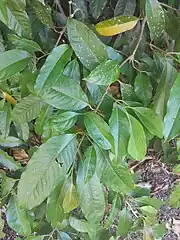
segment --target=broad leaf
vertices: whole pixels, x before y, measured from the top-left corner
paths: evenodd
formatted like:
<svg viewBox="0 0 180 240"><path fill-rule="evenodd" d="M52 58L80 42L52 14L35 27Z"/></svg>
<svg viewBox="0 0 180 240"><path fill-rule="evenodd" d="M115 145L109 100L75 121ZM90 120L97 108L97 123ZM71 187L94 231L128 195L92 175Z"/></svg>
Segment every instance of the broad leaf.
<svg viewBox="0 0 180 240"><path fill-rule="evenodd" d="M84 123L86 128L89 135L98 145L104 149L111 149L113 145L113 138L110 132L110 129L106 122L98 115L96 113L92 112L86 112L84 116Z"/></svg>
<svg viewBox="0 0 180 240"><path fill-rule="evenodd" d="M132 16L134 14L136 7L136 0L118 0L116 6L115 5L114 15L117 16L121 15L128 16Z"/></svg>
<svg viewBox="0 0 180 240"><path fill-rule="evenodd" d="M120 73L120 69L118 65L118 62L113 60L109 60L103 63L102 63L93 70L88 76L83 79L84 80L88 82L93 83L99 85L104 85L106 86L116 81L117 81L118 78Z"/></svg>
<svg viewBox="0 0 180 240"><path fill-rule="evenodd" d="M1 170L0 172L0 176L2 180L1 191L1 197L4 198L8 196L8 195L12 190L12 189L16 182L16 179L11 178L6 176L5 172Z"/></svg>
<svg viewBox="0 0 180 240"><path fill-rule="evenodd" d="M165 17L164 12L160 4L157 0L147 0L146 3L146 12L147 20L150 31L151 39L153 40L160 37L165 28Z"/></svg>
<svg viewBox="0 0 180 240"><path fill-rule="evenodd" d="M172 192L170 196L169 204L173 207L175 208L179 208L180 206L180 184L177 184L175 188Z"/></svg>
<svg viewBox="0 0 180 240"><path fill-rule="evenodd" d="M64 177L64 172L58 163L54 162L58 156L67 146L71 141L74 136L73 134L66 134L59 136L50 138L47 142L42 145L33 155L25 171L22 175L18 187L18 196L20 200L21 205L29 209L30 209L38 205L45 200L45 199L52 191L56 186ZM33 179L32 177L33 174Z"/></svg>
<svg viewBox="0 0 180 240"><path fill-rule="evenodd" d="M176 136L180 133L180 94L180 74L178 74L178 75L171 90L169 99L167 105L167 112L164 119L164 136L165 140L174 138Z"/></svg>
<svg viewBox="0 0 180 240"><path fill-rule="evenodd" d="M79 59L82 63L87 69L92 70L99 65L99 64L108 59L108 54L105 46L98 38L93 31L92 31L84 24L76 20L71 18L72 19L68 19L67 25L68 37L72 47L76 54Z"/></svg>
<svg viewBox="0 0 180 240"><path fill-rule="evenodd" d="M67 190L66 194L63 201L63 208L65 213L69 213L70 212L76 208L78 207L78 201L77 192L75 186L71 183Z"/></svg>
<svg viewBox="0 0 180 240"><path fill-rule="evenodd" d="M67 76L72 79L73 79L79 83L80 81L80 69L79 64L77 60L78 59L76 59L72 60L72 61L68 63L64 69L63 74Z"/></svg>
<svg viewBox="0 0 180 240"><path fill-rule="evenodd" d="M128 152L134 159L138 160L142 160L146 153L147 148L146 143L146 139L144 131L142 126L139 121L134 118L133 116L129 115L130 131L130 138L128 144Z"/></svg>
<svg viewBox="0 0 180 240"><path fill-rule="evenodd" d="M78 232L84 232L82 233L88 232L88 222L84 220L80 220L73 217L70 217L70 226Z"/></svg>
<svg viewBox="0 0 180 240"><path fill-rule="evenodd" d="M133 16L134 17L124 16L118 16L120 17L115 17L111 19L105 20L96 24L96 29L98 33L104 36L111 36L116 35L123 32L130 30L136 25L138 21L137 17Z"/></svg>
<svg viewBox="0 0 180 240"><path fill-rule="evenodd" d="M29 138L29 127L28 123L21 123L23 124L15 123L14 121L14 123L18 137L21 139L23 139L23 141L27 141Z"/></svg>
<svg viewBox="0 0 180 240"><path fill-rule="evenodd" d="M20 167L21 169L21 165L17 162L10 156L5 152L4 151L0 149L0 165L1 165L7 168L11 171L15 171L19 169Z"/></svg>
<svg viewBox="0 0 180 240"><path fill-rule="evenodd" d="M32 56L28 53L24 51L20 50L10 50L0 54L0 63L1 61L0 69L0 82L5 80L11 77L15 74L19 72L24 69L27 65L31 57Z"/></svg>
<svg viewBox="0 0 180 240"><path fill-rule="evenodd" d="M144 105L144 106L148 106L149 102L150 103L152 96L152 86L150 81L150 77L144 73L140 73L136 76L134 84L134 90L136 94L136 95L141 101Z"/></svg>
<svg viewBox="0 0 180 240"><path fill-rule="evenodd" d="M0 134L0 146L5 147L10 147L8 148L13 147L18 147L24 144L23 141L22 141L19 139L15 137L11 136L10 136L6 138L3 138Z"/></svg>
<svg viewBox="0 0 180 240"><path fill-rule="evenodd" d="M157 115L156 114L153 110L149 108L139 107L134 107L131 109L133 109L135 113L138 117L142 123L152 134L158 136L156 137L162 138L163 136L163 123L161 117Z"/></svg>
<svg viewBox="0 0 180 240"><path fill-rule="evenodd" d="M100 0L98 1L94 0L90 0L89 2L89 6L90 12L95 19L97 19L101 14L107 2L107 0Z"/></svg>
<svg viewBox="0 0 180 240"><path fill-rule="evenodd" d="M7 209L6 216L8 225L14 230L18 233L22 235L27 236L31 233L31 228L30 224L27 219L27 214L24 209L21 208L19 204L18 200L16 196L12 196L7 207Z"/></svg>
<svg viewBox="0 0 180 240"><path fill-rule="evenodd" d="M133 224L133 219L131 214L128 208L126 207L124 207L121 211L120 213L118 227L117 234L122 237L125 237L129 232Z"/></svg>
<svg viewBox="0 0 180 240"><path fill-rule="evenodd" d="M29 95L21 100L20 103L16 104L13 110L12 115L13 120L18 123L24 123L29 122L37 117L40 111L42 106L42 102L40 98L36 96L32 95Z"/></svg>
<svg viewBox="0 0 180 240"><path fill-rule="evenodd" d="M2 109L0 109L0 131L3 137L6 138L8 137L10 129L11 121L11 110L12 112L11 106L8 102L7 105L6 103Z"/></svg>

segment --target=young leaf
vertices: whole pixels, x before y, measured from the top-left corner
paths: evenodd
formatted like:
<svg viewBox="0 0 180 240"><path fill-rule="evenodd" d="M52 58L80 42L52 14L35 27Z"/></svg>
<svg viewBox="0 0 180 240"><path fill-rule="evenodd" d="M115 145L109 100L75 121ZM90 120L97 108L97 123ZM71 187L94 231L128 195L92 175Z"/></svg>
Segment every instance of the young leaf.
<svg viewBox="0 0 180 240"><path fill-rule="evenodd" d="M125 16L132 16L134 14L136 7L136 0L118 0L116 5L115 8L114 12L114 16L124 15Z"/></svg>
<svg viewBox="0 0 180 240"><path fill-rule="evenodd" d="M164 12L160 4L157 0L147 0L146 3L146 12L147 20L150 31L151 38L152 40L156 39L160 37L165 28L165 17Z"/></svg>
<svg viewBox="0 0 180 240"><path fill-rule="evenodd" d="M23 141L22 141L19 139L15 137L11 136L10 136L6 138L3 138L0 134L0 146L9 148L14 147L18 147L22 145L23 145Z"/></svg>
<svg viewBox="0 0 180 240"><path fill-rule="evenodd" d="M134 16L131 17L127 16L118 16L120 17L115 17L111 19L105 20L96 24L96 26L95 26L98 33L104 36L111 36L116 35L123 32L130 30L137 24L138 20L138 18Z"/></svg>
<svg viewBox="0 0 180 240"><path fill-rule="evenodd" d="M72 61L68 63L64 69L63 74L67 76L72 79L73 79L79 83L80 81L80 69L79 64L77 60L78 59L76 59L72 60Z"/></svg>
<svg viewBox="0 0 180 240"><path fill-rule="evenodd" d="M69 223L70 221L70 226L78 232L82 232L83 233L88 232L88 222L86 221L77 219L73 217L70 217Z"/></svg>
<svg viewBox="0 0 180 240"><path fill-rule="evenodd" d="M0 53L0 63L1 61L0 70L0 82L5 80L11 77L15 74L19 72L25 68L30 60L31 56L30 54L24 51L16 49L17 50L11 50Z"/></svg>
<svg viewBox="0 0 180 240"><path fill-rule="evenodd" d="M83 23L71 18L69 18L67 24L68 37L71 45L77 56L82 63L87 69L92 70L96 67L101 63L108 59L108 54L105 46L98 38L93 31L92 31L84 24Z"/></svg>
<svg viewBox="0 0 180 240"><path fill-rule="evenodd" d="M111 149L113 145L113 138L110 132L109 126L107 124L100 116L93 112L86 112L84 116L84 123L86 128L89 135L98 145L104 149Z"/></svg>
<svg viewBox="0 0 180 240"><path fill-rule="evenodd" d="M71 141L74 136L73 134L66 134L59 136L50 138L46 143L42 144L40 148L34 153L25 171L21 176L20 181L18 185L18 196L20 200L21 205L29 209L31 209L39 204L45 200L45 199L52 191L57 185L64 177L64 172L58 163L55 162L57 157L67 146ZM33 174L33 179L32 177Z"/></svg>
<svg viewBox="0 0 180 240"><path fill-rule="evenodd" d="M150 77L146 74L141 72L136 76L134 84L134 90L136 94L136 95L141 101L144 105L144 106L148 106L149 102L150 103L152 96L152 86L150 81Z"/></svg>
<svg viewBox="0 0 180 240"><path fill-rule="evenodd" d="M180 184L179 184L177 185L176 186L174 190L173 190L170 196L169 204L173 207L175 208L179 208L180 206Z"/></svg>
<svg viewBox="0 0 180 240"><path fill-rule="evenodd" d="M134 159L138 160L142 160L146 153L147 148L146 143L146 139L144 131L142 126L139 121L134 118L133 116L129 115L130 131L130 138L128 144L128 152Z"/></svg>
<svg viewBox="0 0 180 240"><path fill-rule="evenodd" d="M107 2L107 0L100 0L98 1L94 0L90 0L89 3L90 12L95 19L99 18L99 17L101 14Z"/></svg>
<svg viewBox="0 0 180 240"><path fill-rule="evenodd" d="M179 96L180 90L180 74L178 74L178 75L171 90L169 99L167 105L167 112L164 119L164 136L165 140L171 139L177 136L180 132L180 123L179 125L180 119L180 94Z"/></svg>
<svg viewBox="0 0 180 240"><path fill-rule="evenodd" d="M31 233L31 228L30 224L27 219L27 214L24 209L21 208L19 204L18 200L16 196L12 196L9 202L7 207L7 211L6 216L8 225L14 230L18 233L22 235L27 236Z"/></svg>
<svg viewBox="0 0 180 240"><path fill-rule="evenodd" d="M89 146L91 147L87 148L86 152L84 154L84 181L85 183L90 180L93 175L94 175L96 168L96 153L94 148L92 147L94 146Z"/></svg>
<svg viewBox="0 0 180 240"><path fill-rule="evenodd" d="M73 210L78 207L78 201L77 192L75 186L71 183L67 190L66 194L63 201L63 205L64 213L68 213L72 211Z"/></svg>
<svg viewBox="0 0 180 240"><path fill-rule="evenodd" d="M29 95L21 100L20 103L16 104L12 112L12 116L13 120L14 121L18 123L24 123L29 122L37 117L40 111L42 106L42 102L40 98L36 96L32 95Z"/></svg>
<svg viewBox="0 0 180 240"><path fill-rule="evenodd" d="M91 72L89 76L86 77L82 80L86 80L85 81L99 85L104 85L106 86L116 81L117 81L118 78L120 73L120 69L118 65L118 62L113 60L109 60L103 63L102 63L98 66Z"/></svg>
<svg viewBox="0 0 180 240"><path fill-rule="evenodd" d="M131 214L128 208L126 207L124 207L121 211L120 213L118 227L117 234L122 237L125 237L129 232L133 224L133 219Z"/></svg>
<svg viewBox="0 0 180 240"><path fill-rule="evenodd" d="M153 110L149 108L139 107L134 107L131 109L133 109L135 113L138 117L142 123L152 134L158 136L156 137L162 138L163 136L163 123L161 117L157 115L156 114Z"/></svg>
<svg viewBox="0 0 180 240"><path fill-rule="evenodd" d="M20 167L21 169L21 165L17 162L10 156L5 152L4 151L0 149L0 164L5 167L9 169L11 171L15 171L19 169Z"/></svg>

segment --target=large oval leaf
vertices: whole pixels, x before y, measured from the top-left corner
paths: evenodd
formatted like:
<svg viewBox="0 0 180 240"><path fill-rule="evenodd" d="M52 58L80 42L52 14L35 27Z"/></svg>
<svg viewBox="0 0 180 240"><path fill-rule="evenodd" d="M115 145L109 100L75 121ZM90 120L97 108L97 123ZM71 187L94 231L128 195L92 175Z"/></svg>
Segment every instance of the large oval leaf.
<svg viewBox="0 0 180 240"><path fill-rule="evenodd" d="M12 136L7 136L9 137L5 138L4 137L0 135L0 146L9 148L12 147L17 147L23 145L23 141L21 141L21 140L17 138Z"/></svg>
<svg viewBox="0 0 180 240"><path fill-rule="evenodd" d="M71 18L72 19L68 19L67 25L68 37L72 47L76 54L79 59L82 63L87 69L92 70L99 65L99 64L108 59L108 54L105 46L98 38L93 31L92 31L84 24L83 23Z"/></svg>
<svg viewBox="0 0 180 240"><path fill-rule="evenodd" d="M18 187L18 195L21 205L29 209L30 209L40 204L52 191L61 180L64 176L64 172L58 163L55 162L58 155L64 150L75 135L71 134L66 134L59 136L50 138L47 142L42 145L33 155L25 171L22 175Z"/></svg>
<svg viewBox="0 0 180 240"><path fill-rule="evenodd" d="M124 237L128 234L130 230L133 225L133 219L131 213L127 207L125 207L120 211L119 220L118 226L118 230L117 232L119 236Z"/></svg>
<svg viewBox="0 0 180 240"><path fill-rule="evenodd" d="M96 28L97 32L104 36L111 36L116 35L123 32L130 30L136 25L138 21L137 17L133 16L134 17L124 16L118 16L120 17L115 17L111 19L102 21L97 24L96 23Z"/></svg>
<svg viewBox="0 0 180 240"><path fill-rule="evenodd" d="M136 7L136 0L118 0L116 6L115 5L114 15L117 16L121 15L128 16L132 16L134 14Z"/></svg>
<svg viewBox="0 0 180 240"><path fill-rule="evenodd" d="M11 50L4 52L0 54L0 81L3 81L11 77L15 74L19 72L24 69L27 65L31 57L32 56L28 53L24 51L20 50L16 49L18 50Z"/></svg>
<svg viewBox="0 0 180 240"><path fill-rule="evenodd" d="M9 169L11 171L15 171L20 168L21 168L21 165L17 162L10 156L5 152L4 151L0 149L0 164L5 167Z"/></svg>
<svg viewBox="0 0 180 240"><path fill-rule="evenodd" d="M94 0L90 0L89 2L89 6L90 12L95 19L97 19L101 14L107 2L107 0L97 0L99 1Z"/></svg>

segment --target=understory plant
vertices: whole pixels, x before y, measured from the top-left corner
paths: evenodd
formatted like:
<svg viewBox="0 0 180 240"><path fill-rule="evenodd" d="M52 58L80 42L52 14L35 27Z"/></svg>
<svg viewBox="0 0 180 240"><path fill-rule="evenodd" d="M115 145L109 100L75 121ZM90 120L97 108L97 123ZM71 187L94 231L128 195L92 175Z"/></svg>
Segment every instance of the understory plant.
<svg viewBox="0 0 180 240"><path fill-rule="evenodd" d="M180 207L180 186L176 185L168 203L150 196L151 190L139 184L139 176L134 170L134 166L145 160L150 148L161 155L163 161L173 164L175 173L180 174L179 156L180 142L178 138L180 131L180 45L180 8L177 0L77 0L69 1L48 0L0 0L0 146L1 206L5 211L7 224L22 238L28 240L50 240L54 239L69 240L73 239L96 240L112 240L129 237L134 233L146 240L161 239L166 231L165 224L159 223L157 216L159 208L164 204L169 204L174 207ZM0 237L6 237L3 232L4 220L0 220Z"/></svg>

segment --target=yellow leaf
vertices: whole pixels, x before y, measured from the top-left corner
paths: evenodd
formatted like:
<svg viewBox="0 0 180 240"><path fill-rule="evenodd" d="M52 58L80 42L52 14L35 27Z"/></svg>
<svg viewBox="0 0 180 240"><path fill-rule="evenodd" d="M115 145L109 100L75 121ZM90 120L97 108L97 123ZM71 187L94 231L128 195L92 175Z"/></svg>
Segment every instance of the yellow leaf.
<svg viewBox="0 0 180 240"><path fill-rule="evenodd" d="M105 36L112 36L126 31L130 30L137 24L138 20L138 18L134 16L131 17L127 16L119 16L111 19L105 20L101 22L100 22L95 26L98 33Z"/></svg>
<svg viewBox="0 0 180 240"><path fill-rule="evenodd" d="M66 213L70 212L76 208L78 207L78 199L76 189L74 185L72 184L71 184L68 189L66 193L65 197L63 201L63 206L65 214Z"/></svg>

